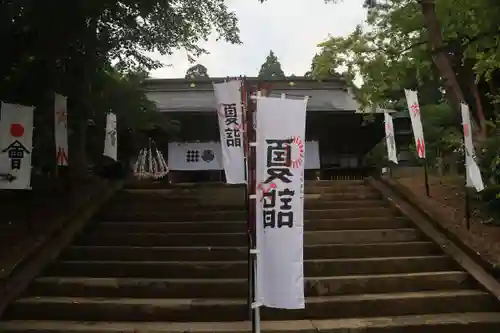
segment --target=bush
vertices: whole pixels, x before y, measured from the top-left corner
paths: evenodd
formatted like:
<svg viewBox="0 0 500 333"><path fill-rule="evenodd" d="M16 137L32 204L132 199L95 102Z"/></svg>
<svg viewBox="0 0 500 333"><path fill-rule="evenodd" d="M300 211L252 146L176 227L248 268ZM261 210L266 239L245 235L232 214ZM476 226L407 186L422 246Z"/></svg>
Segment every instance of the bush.
<svg viewBox="0 0 500 333"><path fill-rule="evenodd" d="M487 204L489 209L490 209L496 213L500 213L500 185L490 185L481 192L481 200Z"/></svg>

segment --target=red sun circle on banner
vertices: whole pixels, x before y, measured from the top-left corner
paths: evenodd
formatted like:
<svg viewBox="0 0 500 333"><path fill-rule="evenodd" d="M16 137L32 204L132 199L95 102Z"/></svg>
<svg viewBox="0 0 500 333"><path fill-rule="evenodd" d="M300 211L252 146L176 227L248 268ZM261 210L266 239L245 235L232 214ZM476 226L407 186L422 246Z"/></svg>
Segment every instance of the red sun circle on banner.
<svg viewBox="0 0 500 333"><path fill-rule="evenodd" d="M292 137L291 150L291 156L292 154L291 163L291 167L293 168L297 168L302 165L302 164L304 160L304 150L305 152L304 142L299 138L301 137Z"/></svg>
<svg viewBox="0 0 500 333"><path fill-rule="evenodd" d="M24 128L21 124L15 123L13 124L11 124L10 131L11 135L14 137L22 137L24 134Z"/></svg>

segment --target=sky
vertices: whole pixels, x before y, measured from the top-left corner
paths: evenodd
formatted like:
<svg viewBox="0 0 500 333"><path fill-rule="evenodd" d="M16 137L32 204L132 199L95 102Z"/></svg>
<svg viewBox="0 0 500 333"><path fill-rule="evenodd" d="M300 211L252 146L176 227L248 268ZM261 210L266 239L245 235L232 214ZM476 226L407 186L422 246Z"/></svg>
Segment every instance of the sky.
<svg viewBox="0 0 500 333"><path fill-rule="evenodd" d="M209 76L214 77L239 76L239 75L256 76L270 51L273 50L279 60L286 75L294 74L301 77L309 70L313 56L319 51L317 45L331 36L345 36L354 30L357 25L362 23L366 16L366 12L362 7L364 0L345 0L338 4L325 4L323 0L267 0L263 5L257 0L226 0L229 10L234 11L239 19L240 36L243 45L233 45L220 41L215 41L215 33L208 41L200 44L211 53L201 56L196 62L207 67ZM156 52L151 56L167 66L152 72L151 76L157 78L173 78L184 77L187 69L193 65L188 61L185 51L179 49L171 56L162 56Z"/></svg>

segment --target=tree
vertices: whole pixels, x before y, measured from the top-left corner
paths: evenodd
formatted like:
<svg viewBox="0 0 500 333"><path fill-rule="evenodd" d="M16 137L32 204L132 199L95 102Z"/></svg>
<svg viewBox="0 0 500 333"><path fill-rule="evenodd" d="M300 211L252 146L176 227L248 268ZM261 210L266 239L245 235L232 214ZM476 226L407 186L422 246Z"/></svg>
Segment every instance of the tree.
<svg viewBox="0 0 500 333"><path fill-rule="evenodd" d="M186 73L185 78L188 79L192 79L209 78L208 72L206 67L200 64L198 64L189 68Z"/></svg>
<svg viewBox="0 0 500 333"><path fill-rule="evenodd" d="M498 162L490 157L498 155L498 142L493 135L485 140L477 134L484 134L487 124L498 124L500 87L500 57L498 51L498 37L500 30L496 17L500 14L500 4L487 0L470 1L462 0L423 1L409 0L379 0L370 2L367 20L369 30L358 27L348 37L333 37L320 44L322 50L313 60L313 77L320 78L330 75L332 70L345 68L346 76L352 80L359 75L363 80L362 86L354 90L357 99L366 107L376 104L401 111L407 109L403 89L418 89L426 140L430 158L455 151L461 146L462 130L458 103L465 101L471 108L473 120L481 125L474 128L482 131L473 135L481 147L475 151L480 155L482 167L489 168L489 173Z"/></svg>
<svg viewBox="0 0 500 333"><path fill-rule="evenodd" d="M458 103L465 100L470 106L475 119L485 127L485 118L491 118L495 112L484 105L488 95L492 93L497 94L497 88L486 87L491 83L494 64L498 64L493 45L499 28L494 19L500 12L497 11L500 6L492 7L490 0L481 0L474 2L445 0L436 3L435 12L439 15L430 22L428 16L432 9L423 16L421 5L429 6L429 1L401 0L379 0L369 8L367 23L371 26L369 31L364 31L359 26L348 38L332 38L322 44L322 48L315 71L316 75L324 75L326 70L336 69L340 66L347 66L347 72L352 75L360 74L365 81L362 91L361 100L365 103L381 102L387 90L400 91L404 88L414 88L421 87L430 80L447 92L443 95L453 107L457 124L460 118ZM436 41L436 34L432 33L433 43L429 38L429 31L443 31L441 41ZM441 28L432 25L440 22ZM403 73L410 75L406 80ZM483 86L482 81L489 84Z"/></svg>
<svg viewBox="0 0 500 333"><path fill-rule="evenodd" d="M265 61L262 65L258 77L261 79L269 80L272 79L283 79L286 77L281 67L281 65L278 59L272 50L271 50Z"/></svg>
<svg viewBox="0 0 500 333"><path fill-rule="evenodd" d="M144 2L111 0L93 1L80 0L66 1L49 0L45 1L28 0L24 1L0 1L0 21L2 25L2 61L0 65L0 99L4 101L35 106L35 127L40 130L35 131L34 143L36 147L34 159L35 168L44 165L54 168L53 135L53 97L55 91L68 96L70 136L70 151L77 154L70 157L70 166L85 170L87 161L85 154L88 141L88 119L101 117L111 109L120 110L120 99L116 95L129 96L132 90L144 96L136 82L131 86L128 75L158 68L161 64L146 56L145 52L158 50L161 54L169 54L175 49L184 47L190 59L206 51L198 46L199 41L207 39L212 30L216 30L222 38L231 43L240 43L236 16L228 10L223 0L195 0L187 2L172 3L158 0ZM127 104L130 110L142 109L140 104ZM146 112L137 116L142 117L153 114ZM132 119L129 123L143 123ZM140 99L133 99L134 103L140 103Z"/></svg>

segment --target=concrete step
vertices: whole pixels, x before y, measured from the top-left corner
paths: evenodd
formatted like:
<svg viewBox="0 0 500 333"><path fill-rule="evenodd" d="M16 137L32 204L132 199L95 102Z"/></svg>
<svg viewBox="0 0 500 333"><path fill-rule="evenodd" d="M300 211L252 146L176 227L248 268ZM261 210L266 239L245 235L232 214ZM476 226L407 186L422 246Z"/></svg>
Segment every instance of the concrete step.
<svg viewBox="0 0 500 333"><path fill-rule="evenodd" d="M244 246L247 242L248 237L246 233L146 233L127 233L118 231L112 231L94 232L80 240L79 244L104 246L105 245L130 246L161 246L165 245L170 246ZM399 229L350 230L318 231L308 231L304 232L304 244L308 245L321 244L341 244L391 242L416 241L421 239L420 233L415 229L409 228Z"/></svg>
<svg viewBox="0 0 500 333"><path fill-rule="evenodd" d="M93 231L98 232L104 231L109 232L126 232L131 233L135 232L158 233L189 233L193 232L200 233L225 233L246 232L247 226L247 221L213 221L211 222L112 222L102 222L97 225ZM413 223L409 219L402 217L391 218L375 217L370 218L325 219L304 221L304 230L354 230L377 229L391 229L412 227Z"/></svg>
<svg viewBox="0 0 500 333"><path fill-rule="evenodd" d="M227 261L223 262L203 261L109 261L59 261L48 267L45 272L45 276L76 277L121 277L166 278L247 278L248 261ZM304 261L304 273L306 277L359 275L368 274L389 274L448 271L460 269L457 264L445 256L438 255L432 256L398 257L342 259L317 259Z"/></svg>
<svg viewBox="0 0 500 333"><path fill-rule="evenodd" d="M155 279L133 278L98 278L76 277L43 277L35 280L28 289L26 295L33 296L84 297L146 298L245 298L248 292L248 286L247 279ZM467 273L459 271L447 271L445 272L438 272L378 275L360 275L306 278L304 290L306 296L324 296L383 293L446 290L457 290L475 286Z"/></svg>
<svg viewBox="0 0 500 333"><path fill-rule="evenodd" d="M197 194L192 192L184 193L179 193L159 191L154 191L144 192L136 190L127 190L119 193L113 198L111 202L122 202L126 203L133 202L163 202L186 203L190 203L204 205L214 205L218 204L227 205L244 205L244 193L234 193L231 196L227 195L223 196L205 195ZM328 193L304 194L305 201L319 199L329 201L354 200L367 199L381 199L380 193L370 189L366 189L355 191L343 191Z"/></svg>
<svg viewBox="0 0 500 333"><path fill-rule="evenodd" d="M220 182L196 182L188 183L190 182L169 184L164 182L143 182L139 183L138 182L125 184L127 189L198 189L226 189L243 188L245 185L231 185ZM335 187L354 186L359 185L366 186L365 180L307 180L304 182L306 187L312 186L325 187Z"/></svg>
<svg viewBox="0 0 500 333"><path fill-rule="evenodd" d="M110 298L50 297L25 297L14 302L5 314L7 319L58 320L113 321L126 321L132 318L136 321L242 321L248 318L248 309L245 299L206 299ZM448 313L494 311L498 310L498 304L494 297L484 292L476 290L459 290L455 291L431 291L361 295L352 295L313 297L307 298L305 309L292 311L262 307L260 317L264 320L291 320L385 316L397 316L433 313Z"/></svg>
<svg viewBox="0 0 500 333"><path fill-rule="evenodd" d="M498 333L500 329L500 315L496 312L477 312L473 313L456 313L430 314L407 316L342 319L317 320L279 321L262 321L261 325L262 333L349 333L423 333ZM195 322L183 323L165 322L85 322L63 321L30 321L23 320L0 323L0 332L6 333L157 333L248 333L252 331L250 322L223 322L219 323L209 322Z"/></svg>
<svg viewBox="0 0 500 333"><path fill-rule="evenodd" d="M245 209L243 203L240 205L230 205L223 202L208 203L202 203L184 202L176 200L172 201L166 200L162 201L135 201L131 200L109 203L106 208L107 211L121 210L125 209L126 210L149 211L154 210L166 210L170 211L174 210L177 212L186 210L190 211L194 210L199 211L207 211L215 209L227 211L244 211ZM305 200L305 209L330 209L353 208L382 207L387 206L383 200L365 200L361 199L355 200L348 200L338 201L310 198L312 199Z"/></svg>
<svg viewBox="0 0 500 333"><path fill-rule="evenodd" d="M99 219L106 221L223 221L246 220L247 215L245 211L217 211L205 212L189 211L179 212L164 210L139 211L131 210L122 210L118 211L111 211L100 213ZM383 207L371 207L367 208L358 208L354 209L350 208L338 209L313 209L305 210L304 215L304 219L344 218L363 217L385 217L402 216L397 212L391 208Z"/></svg>
<svg viewBox="0 0 500 333"><path fill-rule="evenodd" d="M246 260L248 255L248 247L164 247L153 247L149 246L141 247L119 246L72 246L61 255L63 259L71 261L85 260L94 261L98 260L119 261L139 261L143 260L158 261L231 261ZM372 257L379 258L401 256L425 256L442 254L441 249L432 243L424 241L416 242L402 242L367 244L323 244L311 246L304 246L304 258L311 259L367 258Z"/></svg>

